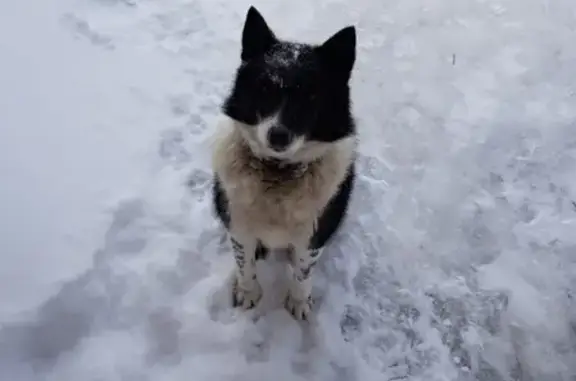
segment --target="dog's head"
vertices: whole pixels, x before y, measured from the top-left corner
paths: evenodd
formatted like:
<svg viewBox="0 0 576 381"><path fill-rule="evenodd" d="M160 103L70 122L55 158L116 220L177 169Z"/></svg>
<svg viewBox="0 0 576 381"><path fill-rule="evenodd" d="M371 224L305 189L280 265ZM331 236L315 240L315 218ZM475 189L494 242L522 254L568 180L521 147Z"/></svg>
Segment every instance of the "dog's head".
<svg viewBox="0 0 576 381"><path fill-rule="evenodd" d="M272 158L293 162L312 160L322 155L330 144L350 136L356 132L350 109L349 82L355 61L356 39L355 27L351 26L344 28L319 45L299 43L279 39L269 27L263 17L254 7L250 7L246 17L242 35L241 63L230 93L223 106L224 113L235 121L253 152L259 157Z"/></svg>

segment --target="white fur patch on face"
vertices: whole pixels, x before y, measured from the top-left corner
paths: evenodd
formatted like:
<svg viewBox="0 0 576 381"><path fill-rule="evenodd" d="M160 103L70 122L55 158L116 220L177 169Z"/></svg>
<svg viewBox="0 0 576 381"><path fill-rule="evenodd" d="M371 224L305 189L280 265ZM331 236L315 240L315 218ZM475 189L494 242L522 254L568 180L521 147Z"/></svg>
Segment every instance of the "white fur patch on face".
<svg viewBox="0 0 576 381"><path fill-rule="evenodd" d="M293 159L300 149L301 149L305 142L304 137L295 137L284 151L280 152L275 151L269 146L268 135L270 129L279 123L279 111L271 116L262 120L255 128L255 132L254 136L249 136L252 134L248 134L250 140L256 140L249 143L254 152L260 156L285 160L289 160Z"/></svg>
<svg viewBox="0 0 576 381"><path fill-rule="evenodd" d="M232 120L232 125L236 126L241 134L244 140L248 145L255 156L262 158L274 158L291 162L312 162L327 154L338 142L321 142L311 141L302 136L294 139L289 147L283 152L277 152L269 147L267 138L269 129L278 121L278 113L271 117L264 119L256 126L248 125Z"/></svg>
<svg viewBox="0 0 576 381"><path fill-rule="evenodd" d="M279 113L276 113L269 117L260 121L260 122L256 127L256 136L260 144L264 147L268 147L268 142L267 138L269 130L276 124L278 123L278 119Z"/></svg>

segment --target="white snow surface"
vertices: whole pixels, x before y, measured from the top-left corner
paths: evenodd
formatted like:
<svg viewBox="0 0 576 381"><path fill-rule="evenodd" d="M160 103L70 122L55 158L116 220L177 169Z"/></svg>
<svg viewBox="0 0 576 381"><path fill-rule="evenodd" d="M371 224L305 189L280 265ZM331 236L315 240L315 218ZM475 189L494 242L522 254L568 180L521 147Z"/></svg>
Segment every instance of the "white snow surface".
<svg viewBox="0 0 576 381"><path fill-rule="evenodd" d="M574 0L294 0L290 1L254 0L24 0L0 2L0 376L6 381L267 380L376 381L393 380L574 381L576 377L576 7ZM237 64L242 23L249 4L256 5L279 36L318 43L347 24L358 26L357 63L352 81L354 108L360 133L359 177L348 221L327 250L315 274L316 313L309 324L297 324L280 306L285 286L281 262L260 266L266 297L255 311L244 313L229 308L226 285L233 257L211 210L209 142Z"/></svg>

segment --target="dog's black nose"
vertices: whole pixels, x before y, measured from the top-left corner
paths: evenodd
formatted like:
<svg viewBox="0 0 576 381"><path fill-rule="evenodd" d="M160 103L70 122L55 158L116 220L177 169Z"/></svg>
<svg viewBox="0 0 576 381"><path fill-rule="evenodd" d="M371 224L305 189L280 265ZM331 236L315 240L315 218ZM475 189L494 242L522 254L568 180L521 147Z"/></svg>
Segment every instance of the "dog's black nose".
<svg viewBox="0 0 576 381"><path fill-rule="evenodd" d="M292 135L291 131L284 127L280 126L274 126L269 129L267 138L270 146L274 150L280 152L285 150L288 147L292 140Z"/></svg>

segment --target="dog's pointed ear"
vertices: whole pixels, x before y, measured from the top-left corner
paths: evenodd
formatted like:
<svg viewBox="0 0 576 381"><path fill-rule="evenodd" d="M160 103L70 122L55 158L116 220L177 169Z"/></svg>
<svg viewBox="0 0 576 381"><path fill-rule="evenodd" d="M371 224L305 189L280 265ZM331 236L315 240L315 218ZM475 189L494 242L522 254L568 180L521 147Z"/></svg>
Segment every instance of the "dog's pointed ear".
<svg viewBox="0 0 576 381"><path fill-rule="evenodd" d="M250 60L267 52L277 41L275 35L269 27L262 16L255 7L251 6L247 13L242 35L242 44L241 59L245 62Z"/></svg>
<svg viewBox="0 0 576 381"><path fill-rule="evenodd" d="M354 66L356 55L356 31L354 26L348 26L339 31L332 36L321 45L317 49L321 58L322 63L325 68L338 77L346 81L350 78L351 72Z"/></svg>

